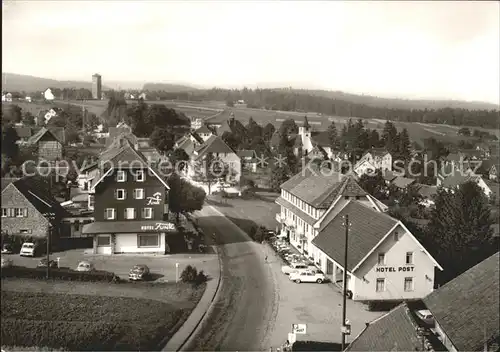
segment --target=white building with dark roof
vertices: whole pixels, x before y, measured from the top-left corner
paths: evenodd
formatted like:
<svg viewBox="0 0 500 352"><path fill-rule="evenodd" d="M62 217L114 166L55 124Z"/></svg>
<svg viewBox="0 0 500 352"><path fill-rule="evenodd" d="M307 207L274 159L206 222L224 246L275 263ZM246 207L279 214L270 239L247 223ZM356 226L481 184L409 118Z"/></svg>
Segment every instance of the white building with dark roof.
<svg viewBox="0 0 500 352"><path fill-rule="evenodd" d="M276 219L282 224L281 234L287 237L292 245L312 260L326 275L332 282L342 285L343 279L345 242L345 216L348 216L350 225L348 238L347 287L350 297L358 301L381 301L423 298L434 289L434 268L443 269L402 223L386 214L387 207L362 189L352 175L344 175L337 173L306 170L296 175L281 186L281 196L276 201L282 208Z"/></svg>

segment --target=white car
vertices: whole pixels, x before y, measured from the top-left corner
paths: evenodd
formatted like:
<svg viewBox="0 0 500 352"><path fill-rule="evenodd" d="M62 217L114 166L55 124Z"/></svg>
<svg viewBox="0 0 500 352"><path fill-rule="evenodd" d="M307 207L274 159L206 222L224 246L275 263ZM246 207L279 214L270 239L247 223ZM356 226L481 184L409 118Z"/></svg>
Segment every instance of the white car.
<svg viewBox="0 0 500 352"><path fill-rule="evenodd" d="M434 318L432 314L429 310L420 310L416 312L416 314L420 320L421 320L426 324L430 326L434 326Z"/></svg>
<svg viewBox="0 0 500 352"><path fill-rule="evenodd" d="M29 256L34 257L35 255L35 251L36 247L34 243L30 242L24 242L22 246L20 252L20 256Z"/></svg>
<svg viewBox="0 0 500 352"><path fill-rule="evenodd" d="M320 273L319 271L309 270L303 270L303 271L291 273L289 279L297 283L306 282L313 282L321 284L325 281L325 277L324 274Z"/></svg>
<svg viewBox="0 0 500 352"><path fill-rule="evenodd" d="M307 264L306 264L298 262L294 263L290 263L292 264L286 266L282 266L281 270L283 274L289 275L290 274L293 272L304 270L306 270L309 268Z"/></svg>

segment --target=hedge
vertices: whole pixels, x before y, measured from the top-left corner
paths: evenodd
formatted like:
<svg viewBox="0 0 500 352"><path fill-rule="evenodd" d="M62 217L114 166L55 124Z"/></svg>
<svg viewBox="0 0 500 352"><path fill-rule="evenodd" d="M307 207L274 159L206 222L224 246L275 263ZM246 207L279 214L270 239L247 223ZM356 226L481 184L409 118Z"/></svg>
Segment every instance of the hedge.
<svg viewBox="0 0 500 352"><path fill-rule="evenodd" d="M312 341L296 341L292 346L292 351L342 351L342 349L341 344L335 343L326 342Z"/></svg>
<svg viewBox="0 0 500 352"><path fill-rule="evenodd" d="M64 268L51 268L49 272L49 277L53 279L72 281L110 282L118 282L119 278L114 273L103 271L80 272ZM13 267L2 268L1 273L2 278L14 277L17 278L40 279L46 279L47 268L29 268L17 266L11 266Z"/></svg>

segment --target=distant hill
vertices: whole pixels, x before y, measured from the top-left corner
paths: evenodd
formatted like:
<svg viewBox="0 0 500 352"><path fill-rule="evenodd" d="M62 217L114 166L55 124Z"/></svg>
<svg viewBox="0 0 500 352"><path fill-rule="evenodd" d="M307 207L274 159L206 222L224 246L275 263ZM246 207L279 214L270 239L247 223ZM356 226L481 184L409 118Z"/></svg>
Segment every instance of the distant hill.
<svg viewBox="0 0 500 352"><path fill-rule="evenodd" d="M181 84L169 83L145 83L143 87L143 90L155 91L176 92L186 92L198 90L195 87Z"/></svg>
<svg viewBox="0 0 500 352"><path fill-rule="evenodd" d="M495 104L485 102L481 102L453 100L430 100L424 99L420 100L391 98L385 98L367 95L362 95L346 93L341 91L311 90L299 89L292 89L292 91L297 93L308 94L346 101L358 104L363 104L375 107L386 107L396 109L427 109L454 108L476 110L480 109L493 110L498 110L499 106Z"/></svg>
<svg viewBox="0 0 500 352"><path fill-rule="evenodd" d="M78 89L83 88L90 90L92 85L91 81L61 81L50 79L18 74L8 73L2 73L2 90L4 91L23 92L21 91L30 92L42 91L49 87L62 89L67 88L74 88ZM105 85L102 89L108 89Z"/></svg>

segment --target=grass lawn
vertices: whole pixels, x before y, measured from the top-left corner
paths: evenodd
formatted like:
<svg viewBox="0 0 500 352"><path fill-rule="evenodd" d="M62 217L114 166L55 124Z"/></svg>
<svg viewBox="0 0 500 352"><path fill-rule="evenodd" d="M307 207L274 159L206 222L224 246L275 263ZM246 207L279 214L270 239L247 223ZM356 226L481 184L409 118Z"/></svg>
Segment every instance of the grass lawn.
<svg viewBox="0 0 500 352"><path fill-rule="evenodd" d="M235 198L223 199L217 196L209 197L208 203L216 208L248 234L252 226L256 225L260 226L261 225L271 230L275 230L278 223L275 218L276 214L280 211L280 206L274 202L278 195L279 194L268 192L258 192L256 199L247 199Z"/></svg>
<svg viewBox="0 0 500 352"><path fill-rule="evenodd" d="M112 350L116 351L135 350L159 350L168 341L187 318L202 296L206 285L195 288L187 284L131 284L127 283L112 285L100 283L60 282L49 282L34 280L6 279L2 281L1 303L2 333L2 345L21 347L46 347L52 349L77 350ZM107 290L116 287L116 295ZM60 288L59 292L54 292L53 285ZM61 289L66 284L66 290Z"/></svg>

